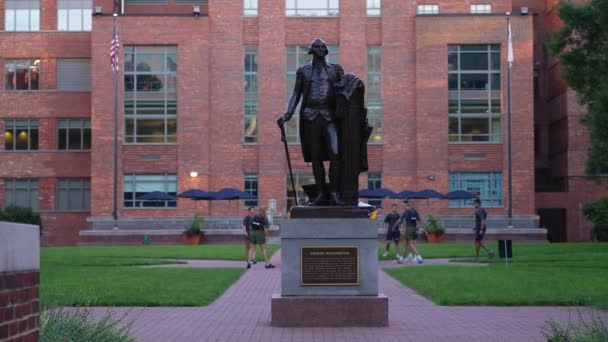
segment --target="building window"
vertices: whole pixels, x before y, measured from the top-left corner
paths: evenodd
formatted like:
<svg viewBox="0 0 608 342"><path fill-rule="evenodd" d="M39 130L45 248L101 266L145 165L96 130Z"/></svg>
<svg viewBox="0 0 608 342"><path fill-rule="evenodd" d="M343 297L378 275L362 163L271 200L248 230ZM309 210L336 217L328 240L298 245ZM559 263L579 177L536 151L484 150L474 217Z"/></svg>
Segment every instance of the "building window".
<svg viewBox="0 0 608 342"><path fill-rule="evenodd" d="M124 89L125 143L138 144L157 144L176 143L177 115L177 48L173 46L125 46L124 51Z"/></svg>
<svg viewBox="0 0 608 342"><path fill-rule="evenodd" d="M491 4L472 4L471 6L470 4L470 9L471 13L475 14L486 13L491 13L492 10L491 5Z"/></svg>
<svg viewBox="0 0 608 342"><path fill-rule="evenodd" d="M381 173L375 173L369 172L368 175L368 189L377 189L382 187L382 177ZM368 199L368 204L379 207L383 206L382 205L382 200L380 199Z"/></svg>
<svg viewBox="0 0 608 342"><path fill-rule="evenodd" d="M5 18L5 31L40 31L40 0L4 0Z"/></svg>
<svg viewBox="0 0 608 342"><path fill-rule="evenodd" d="M366 0L366 12L368 16L380 16L381 14L381 0Z"/></svg>
<svg viewBox="0 0 608 342"><path fill-rule="evenodd" d="M382 143L383 139L382 116L381 80L382 52L382 46L367 46L367 62L366 69L367 77L366 96L368 112L368 119L374 128L371 136L369 140L370 143Z"/></svg>
<svg viewBox="0 0 608 342"><path fill-rule="evenodd" d="M58 28L59 31L91 31L92 25L92 0L58 0L57 4L58 8L57 10Z"/></svg>
<svg viewBox="0 0 608 342"><path fill-rule="evenodd" d="M339 13L339 0L286 0L286 16L337 16Z"/></svg>
<svg viewBox="0 0 608 342"><path fill-rule="evenodd" d="M4 207L15 205L21 207L31 208L35 211L38 211L39 207L39 183L38 179L4 179Z"/></svg>
<svg viewBox="0 0 608 342"><path fill-rule="evenodd" d="M448 89L449 125L449 142L482 143L486 142L497 143L501 141L501 96L500 45L448 45Z"/></svg>
<svg viewBox="0 0 608 342"><path fill-rule="evenodd" d="M125 174L123 181L123 196L125 208L160 208L171 207L175 208L178 202L165 200L160 201L156 200L143 200L139 198L147 193L158 191L167 193L175 197L177 193L177 176L174 174Z"/></svg>
<svg viewBox="0 0 608 342"><path fill-rule="evenodd" d="M56 206L57 210L90 210L91 195L90 197L91 189L91 182L89 178L65 178L57 180L56 194L57 202Z"/></svg>
<svg viewBox="0 0 608 342"><path fill-rule="evenodd" d="M477 194L482 201L482 205L486 207L503 207L503 179L502 172L449 172L449 191L460 190L468 191ZM473 200L449 200L449 208L466 208L473 207Z"/></svg>
<svg viewBox="0 0 608 342"><path fill-rule="evenodd" d="M58 137L58 150L91 150L91 123L90 119L61 119L57 121Z"/></svg>
<svg viewBox="0 0 608 342"><path fill-rule="evenodd" d="M439 5L435 4L431 5L418 5L417 8L417 14L421 15L430 14L438 14L439 12Z"/></svg>
<svg viewBox="0 0 608 342"><path fill-rule="evenodd" d="M4 121L4 131L5 143L4 147L5 151L18 150L38 150L39 146L39 120L21 119L8 119Z"/></svg>
<svg viewBox="0 0 608 342"><path fill-rule="evenodd" d="M254 207L258 206L258 185L259 187L258 178L258 174L245 174L244 179L244 191L256 197L256 199L252 200L244 200L244 207Z"/></svg>
<svg viewBox="0 0 608 342"><path fill-rule="evenodd" d="M258 14L258 0L244 0L244 15L247 16L257 16Z"/></svg>
<svg viewBox="0 0 608 342"><path fill-rule="evenodd" d="M40 60L19 59L21 60L5 60L5 82L4 86L5 90L39 90Z"/></svg>
<svg viewBox="0 0 608 342"><path fill-rule="evenodd" d="M287 187L286 196L287 212L292 207L296 205L304 205L313 199L308 198L302 188L302 185L314 185L315 183L314 177L312 173L297 173L293 174L295 186L297 190L297 195L299 203L296 203L295 195L296 193L292 185L289 173L286 177L286 181Z"/></svg>
<svg viewBox="0 0 608 342"><path fill-rule="evenodd" d="M244 110L244 143L258 143L258 57L257 47L254 46L244 47L244 102L243 106Z"/></svg>
<svg viewBox="0 0 608 342"><path fill-rule="evenodd" d="M57 59L57 91L91 91L91 59Z"/></svg>
<svg viewBox="0 0 608 342"><path fill-rule="evenodd" d="M287 46L286 53L286 87L287 99L289 99L293 91L296 79L296 75L298 67L302 66L312 60L312 55L308 55L309 46ZM290 143L299 143L299 118L300 104L298 104L293 116L285 125L287 140ZM329 53L327 57L327 60L333 63L339 63L339 46L335 45L328 46Z"/></svg>

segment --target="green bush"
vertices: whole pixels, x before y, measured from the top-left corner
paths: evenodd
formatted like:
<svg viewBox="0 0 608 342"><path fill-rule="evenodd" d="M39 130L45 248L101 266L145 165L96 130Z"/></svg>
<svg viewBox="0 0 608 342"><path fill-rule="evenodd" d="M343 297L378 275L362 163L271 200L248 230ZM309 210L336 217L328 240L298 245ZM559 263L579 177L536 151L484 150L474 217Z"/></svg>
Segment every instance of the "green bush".
<svg viewBox="0 0 608 342"><path fill-rule="evenodd" d="M590 321L586 322L579 316L580 321L578 325L573 324L561 325L557 322L553 320L546 321L546 325L543 329L543 334L547 342L603 342L608 341L608 327L605 326L601 319L595 317L591 317Z"/></svg>
<svg viewBox="0 0 608 342"><path fill-rule="evenodd" d="M431 234L443 234L445 233L445 229L443 225L438 218L432 215L428 215L426 219L426 223L425 232Z"/></svg>
<svg viewBox="0 0 608 342"><path fill-rule="evenodd" d="M44 342L66 341L75 342L103 341L106 342L133 342L137 340L130 336L130 331L132 322L125 322L125 318L126 314L121 317L117 318L109 311L99 319L93 319L90 309L84 308L77 308L67 309L57 308L42 312L41 317L40 337L39 341Z"/></svg>
<svg viewBox="0 0 608 342"><path fill-rule="evenodd" d="M201 214L197 212L194 216L190 224L189 228L184 231L185 234L189 236L193 236L199 234L201 234L202 229L206 229L206 224L204 218Z"/></svg>
<svg viewBox="0 0 608 342"><path fill-rule="evenodd" d="M18 223L30 224L39 226L41 230L42 228L41 217L39 213L35 213L31 208L20 207L13 205L7 207L0 211L0 221L4 221Z"/></svg>
<svg viewBox="0 0 608 342"><path fill-rule="evenodd" d="M590 203L586 204L583 208L583 212L586 217L592 222L594 227L593 232L596 237L598 241L608 241L608 198L603 198L603 199Z"/></svg>

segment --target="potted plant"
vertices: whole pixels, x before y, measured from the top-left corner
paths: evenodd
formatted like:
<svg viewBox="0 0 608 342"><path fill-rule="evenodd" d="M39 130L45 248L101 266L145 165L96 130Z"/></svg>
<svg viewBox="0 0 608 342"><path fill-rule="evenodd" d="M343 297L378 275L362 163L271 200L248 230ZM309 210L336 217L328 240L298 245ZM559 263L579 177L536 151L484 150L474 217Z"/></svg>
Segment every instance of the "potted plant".
<svg viewBox="0 0 608 342"><path fill-rule="evenodd" d="M438 243L444 240L445 229L443 225L438 218L432 215L428 215L426 219L425 234L430 244L431 243Z"/></svg>
<svg viewBox="0 0 608 342"><path fill-rule="evenodd" d="M583 212L587 219L589 219L593 224L593 230L592 232L595 240L600 241L608 241L608 197L591 203L586 204L583 208Z"/></svg>
<svg viewBox="0 0 608 342"><path fill-rule="evenodd" d="M189 227L182 234L182 242L186 244L192 245L196 245L200 244L201 240L204 236L204 230L203 232L204 224L204 218L197 212L194 216L190 223Z"/></svg>

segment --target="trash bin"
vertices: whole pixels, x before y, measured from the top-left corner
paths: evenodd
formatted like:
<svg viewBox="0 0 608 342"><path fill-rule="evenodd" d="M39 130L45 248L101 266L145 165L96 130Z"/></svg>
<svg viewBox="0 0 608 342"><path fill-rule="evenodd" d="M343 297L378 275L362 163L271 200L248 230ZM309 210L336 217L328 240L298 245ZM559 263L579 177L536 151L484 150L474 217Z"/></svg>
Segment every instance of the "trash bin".
<svg viewBox="0 0 608 342"><path fill-rule="evenodd" d="M143 235L142 244L145 245L149 245L151 241L151 239L149 235Z"/></svg>
<svg viewBox="0 0 608 342"><path fill-rule="evenodd" d="M499 257L501 258L505 258L505 251L508 258L512 258L512 240L498 240L498 245Z"/></svg>

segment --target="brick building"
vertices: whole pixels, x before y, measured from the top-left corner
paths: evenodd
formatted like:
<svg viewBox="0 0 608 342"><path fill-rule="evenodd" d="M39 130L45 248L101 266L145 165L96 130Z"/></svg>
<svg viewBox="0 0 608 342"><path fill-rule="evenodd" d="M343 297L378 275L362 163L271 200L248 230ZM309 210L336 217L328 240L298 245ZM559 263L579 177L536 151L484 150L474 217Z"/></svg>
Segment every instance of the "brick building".
<svg viewBox="0 0 608 342"><path fill-rule="evenodd" d="M312 38L321 37L330 45L330 59L366 81L369 116L376 128L369 145L370 171L360 177L361 187L383 186L395 190L432 188L442 192L459 189L479 192L491 216L499 220L507 214L507 125L506 114L507 36L505 12L511 12L515 61L512 71L513 121L513 209L516 227L536 227L537 209L562 208L568 199L568 240L576 240L578 210L571 205L592 199L580 179L587 135L576 119L574 95L554 78L556 69L541 48L555 20L550 1L486 0L482 1L324 0L309 1L287 0L215 0L211 1L179 0L34 0L20 1L0 0L0 56L4 79L0 86L0 122L6 138L0 153L1 203L30 205L43 214L43 243L57 245L79 243L78 231L113 227L113 74L108 60L113 27L112 7L118 5L117 29L121 45L118 90L119 125L118 180L119 228L147 228L174 227L198 210L216 219L241 216L246 204L266 205L275 198L277 215L284 215L295 196L287 181L287 165L275 120L283 111L299 65L307 61L306 48ZM144 193L157 190L175 194L191 188L215 190L225 187L243 188L257 195L259 200L248 203L173 201L154 202L137 200ZM437 213L449 223L471 214L470 202L431 200L416 203L420 211ZM313 182L310 167L301 161L295 117L287 128L297 186ZM535 175L550 174L551 183L571 184L550 193L535 193ZM548 152L558 144L561 155ZM567 132L568 144L562 144L563 132ZM524 5L530 8L529 14L519 12Z"/></svg>

